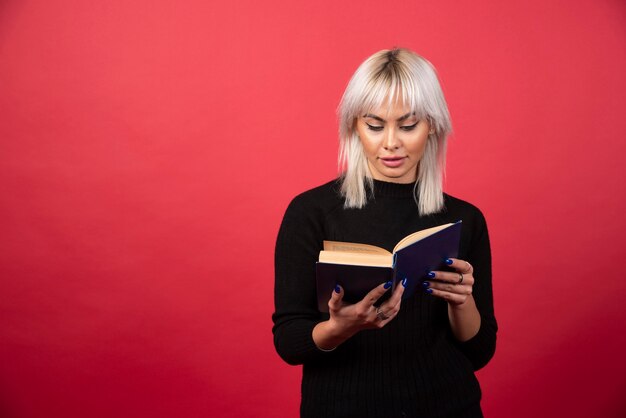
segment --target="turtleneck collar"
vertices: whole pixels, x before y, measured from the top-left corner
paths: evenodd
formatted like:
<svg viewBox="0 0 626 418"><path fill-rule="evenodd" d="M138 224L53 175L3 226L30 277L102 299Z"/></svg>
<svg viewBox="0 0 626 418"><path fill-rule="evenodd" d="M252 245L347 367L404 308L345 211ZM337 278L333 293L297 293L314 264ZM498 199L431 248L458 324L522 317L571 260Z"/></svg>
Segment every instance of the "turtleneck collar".
<svg viewBox="0 0 626 418"><path fill-rule="evenodd" d="M387 182L379 180L373 179L374 189L374 196L378 197L407 198L414 199L414 191L415 183L397 183Z"/></svg>

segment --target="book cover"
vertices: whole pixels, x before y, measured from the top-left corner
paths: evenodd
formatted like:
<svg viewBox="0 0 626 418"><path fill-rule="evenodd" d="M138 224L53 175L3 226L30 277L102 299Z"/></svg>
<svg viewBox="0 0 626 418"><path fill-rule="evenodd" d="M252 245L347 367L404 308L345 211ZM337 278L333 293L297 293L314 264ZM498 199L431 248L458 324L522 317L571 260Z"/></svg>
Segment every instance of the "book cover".
<svg viewBox="0 0 626 418"><path fill-rule="evenodd" d="M367 293L380 284L393 280L393 286L378 303L389 297L395 288L406 277L407 283L402 299L413 296L422 287L421 283L426 279L429 271L450 269L445 263L445 258L457 258L462 221L458 222L442 225L414 233L401 240L391 253L385 249L365 244L324 241L324 248L316 265L318 308L321 312L328 312L328 302L337 283L344 288L344 301L348 303L358 303Z"/></svg>

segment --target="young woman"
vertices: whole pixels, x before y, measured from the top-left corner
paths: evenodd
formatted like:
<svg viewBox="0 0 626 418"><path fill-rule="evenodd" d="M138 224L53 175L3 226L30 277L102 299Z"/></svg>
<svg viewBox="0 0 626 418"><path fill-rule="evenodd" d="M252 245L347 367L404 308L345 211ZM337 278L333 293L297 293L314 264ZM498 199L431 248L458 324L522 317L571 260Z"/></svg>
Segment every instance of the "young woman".
<svg viewBox="0 0 626 418"><path fill-rule="evenodd" d="M406 49L379 51L361 64L348 84L339 108L340 130L340 161L344 171L338 179L303 193L292 200L285 214L276 243L274 337L277 352L288 364L303 364L301 417L481 417L481 392L474 371L484 366L494 354L497 326L493 309L490 248L485 218L475 206L442 192L442 181L447 137L451 130L449 112L434 69L425 59ZM391 250L398 241L410 233L457 220L463 220L458 259L445 260L453 271L434 271L422 285L424 292L402 301L403 286L398 286L382 304L375 303L390 290L390 283L382 283L356 304L342 302L343 290L339 284L328 302L329 314L321 314L317 307L315 265L324 240L367 243Z"/></svg>

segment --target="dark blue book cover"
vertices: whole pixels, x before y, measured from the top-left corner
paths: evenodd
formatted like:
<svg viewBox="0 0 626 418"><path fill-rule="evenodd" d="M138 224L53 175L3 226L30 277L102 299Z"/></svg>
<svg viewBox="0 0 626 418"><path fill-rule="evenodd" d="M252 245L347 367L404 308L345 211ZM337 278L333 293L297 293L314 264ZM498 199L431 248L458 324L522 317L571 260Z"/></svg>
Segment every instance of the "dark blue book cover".
<svg viewBox="0 0 626 418"><path fill-rule="evenodd" d="M462 222L458 221L447 228L437 232L395 252L394 257L394 268L395 272L394 288L405 278L407 278L407 285L403 295L403 299L413 295L422 288L422 282L426 280L428 272L437 270L442 271L448 271L450 267L445 264L445 258L457 258L459 246Z"/></svg>
<svg viewBox="0 0 626 418"><path fill-rule="evenodd" d="M318 309L322 312L328 312L328 303L336 284L340 285L344 290L344 301L351 304L359 302L374 288L393 279L394 271L391 267L380 267L356 265L324 263L318 262L316 266L318 303ZM387 297L391 292L387 292L385 296Z"/></svg>

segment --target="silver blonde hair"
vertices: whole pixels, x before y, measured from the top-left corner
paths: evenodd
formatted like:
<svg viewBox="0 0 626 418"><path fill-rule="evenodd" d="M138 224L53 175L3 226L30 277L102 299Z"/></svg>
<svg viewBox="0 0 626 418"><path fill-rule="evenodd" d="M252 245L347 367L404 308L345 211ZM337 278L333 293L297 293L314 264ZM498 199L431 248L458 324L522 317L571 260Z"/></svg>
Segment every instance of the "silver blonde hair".
<svg viewBox="0 0 626 418"><path fill-rule="evenodd" d="M339 155L339 166L341 173L341 192L345 199L345 208L360 208L366 205L368 198L368 189L373 195L373 182L365 154L356 130L356 122L358 117L375 110L385 105L390 105L398 101L410 107L418 119L427 120L433 133L429 134L424 153L418 165L414 194L420 215L427 215L441 211L444 206L443 191L443 180L447 138L452 129L447 105L434 68L427 60L411 51L399 48L391 50L382 50L367 58L357 69L347 86L338 109L340 146Z"/></svg>

